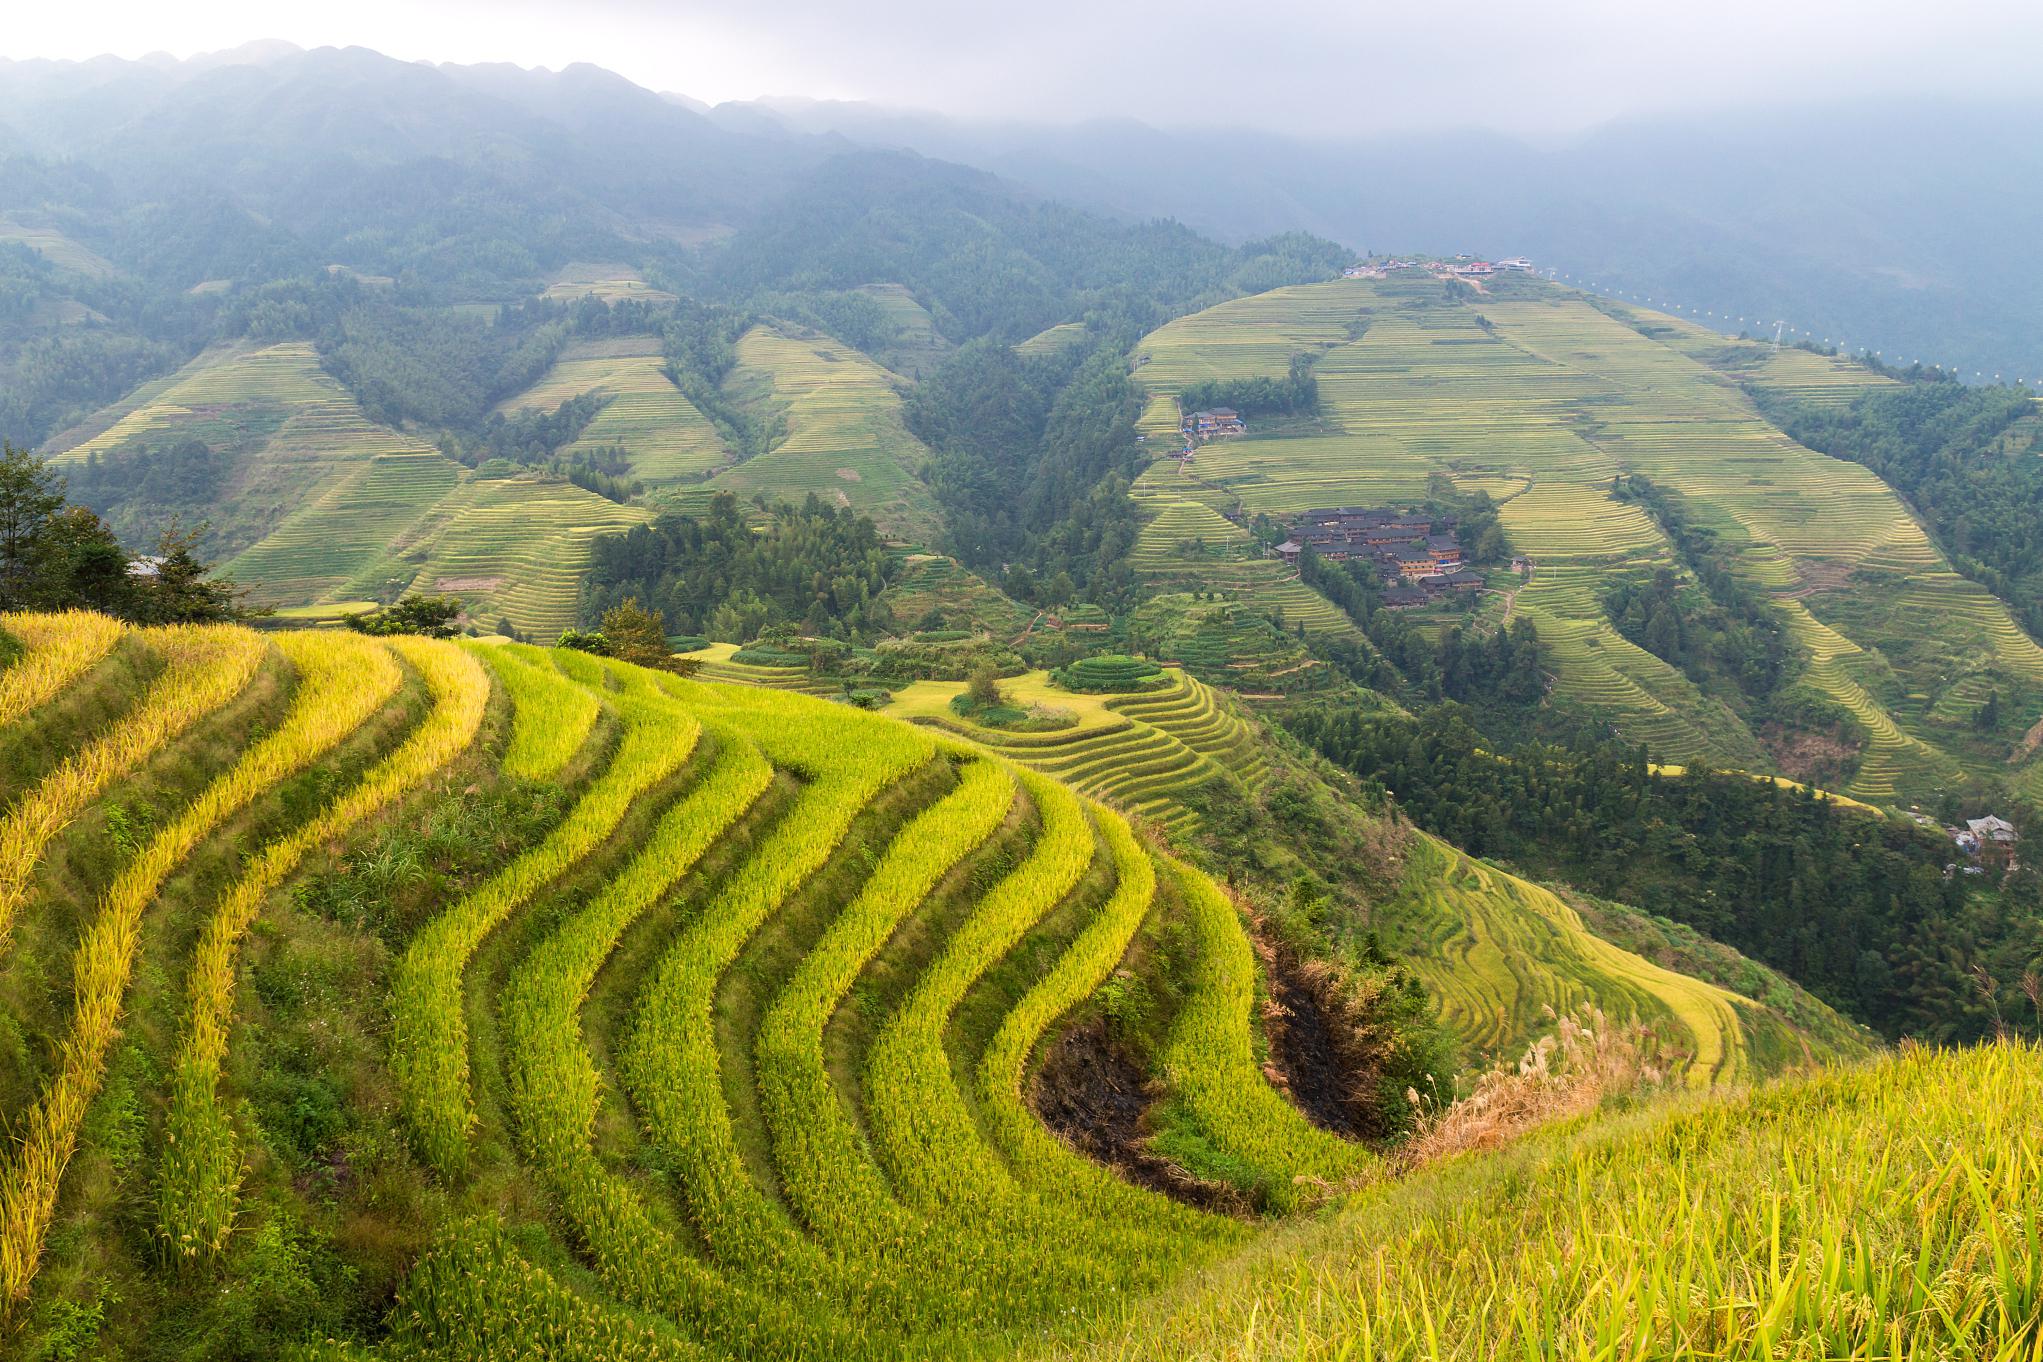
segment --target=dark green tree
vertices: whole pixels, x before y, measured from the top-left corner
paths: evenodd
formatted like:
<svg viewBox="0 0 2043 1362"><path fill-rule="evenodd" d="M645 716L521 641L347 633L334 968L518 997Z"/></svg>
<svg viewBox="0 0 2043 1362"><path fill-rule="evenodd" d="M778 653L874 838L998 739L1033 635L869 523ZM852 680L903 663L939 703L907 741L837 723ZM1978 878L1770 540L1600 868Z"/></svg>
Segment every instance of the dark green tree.
<svg viewBox="0 0 2043 1362"><path fill-rule="evenodd" d="M406 596L384 610L347 615L346 620L349 627L359 632L381 636L413 634L437 638L450 637L455 631L455 625L463 610L462 602L456 596L420 594Z"/></svg>

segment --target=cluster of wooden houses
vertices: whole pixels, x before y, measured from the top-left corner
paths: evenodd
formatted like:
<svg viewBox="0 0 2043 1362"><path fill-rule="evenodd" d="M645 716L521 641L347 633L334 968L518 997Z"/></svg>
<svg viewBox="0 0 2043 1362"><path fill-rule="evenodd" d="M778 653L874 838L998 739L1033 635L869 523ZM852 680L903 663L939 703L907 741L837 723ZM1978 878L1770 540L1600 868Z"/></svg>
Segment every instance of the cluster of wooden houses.
<svg viewBox="0 0 2043 1362"><path fill-rule="evenodd" d="M1293 520L1289 537L1271 552L1293 565L1308 551L1331 561L1365 561L1377 566L1385 582L1384 606L1397 609L1422 607L1445 593L1482 590L1484 577L1466 568L1453 520L1436 521L1424 514L1387 508L1339 508L1308 510Z"/></svg>
<svg viewBox="0 0 2043 1362"><path fill-rule="evenodd" d="M1245 422L1237 410L1229 407L1219 407L1208 410L1196 411L1185 416L1182 425L1188 446L1193 442L1246 434Z"/></svg>

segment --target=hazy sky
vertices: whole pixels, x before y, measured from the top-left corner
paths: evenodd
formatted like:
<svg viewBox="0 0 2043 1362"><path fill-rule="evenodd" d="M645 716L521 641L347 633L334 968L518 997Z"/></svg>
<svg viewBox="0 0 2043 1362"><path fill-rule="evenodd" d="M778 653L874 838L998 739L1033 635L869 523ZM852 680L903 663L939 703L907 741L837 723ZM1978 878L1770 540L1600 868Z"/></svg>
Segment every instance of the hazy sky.
<svg viewBox="0 0 2043 1362"><path fill-rule="evenodd" d="M1343 132L1415 125L1480 124L1533 133L1568 131L1629 113L1845 96L2034 94L2043 65L2043 5L2031 0L1484 0L1435 5L1354 0L1018 0L1002 5L953 0L555 0L341 0L19 4L0 27L0 56L81 58L109 51L129 58L160 49L181 57L274 36L307 46L362 44L401 58L548 66L593 61L649 86L717 102L772 94L857 99L965 114L1057 121L1121 113L1168 126L1229 124Z"/></svg>

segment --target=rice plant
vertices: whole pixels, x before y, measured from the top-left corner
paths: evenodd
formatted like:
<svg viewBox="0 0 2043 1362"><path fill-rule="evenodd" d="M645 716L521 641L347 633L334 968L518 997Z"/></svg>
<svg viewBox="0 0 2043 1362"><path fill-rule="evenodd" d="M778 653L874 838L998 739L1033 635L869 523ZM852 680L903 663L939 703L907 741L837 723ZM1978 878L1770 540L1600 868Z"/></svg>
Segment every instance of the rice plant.
<svg viewBox="0 0 2043 1362"><path fill-rule="evenodd" d="M472 660L450 646L400 638L391 643L424 678L431 709L403 743L318 814L257 852L208 917L196 946L188 985L189 1013L170 1079L157 1203L157 1229L164 1242L181 1257L219 1253L232 1227L240 1167L235 1135L218 1099L219 1073L227 1049L238 944L262 906L314 848L349 834L375 813L403 797L469 745L482 720L489 687ZM388 648L344 635L319 636L322 667L341 670L346 685L328 696L337 720L355 727L389 699L402 679ZM284 647L314 656L304 636L286 635Z"/></svg>

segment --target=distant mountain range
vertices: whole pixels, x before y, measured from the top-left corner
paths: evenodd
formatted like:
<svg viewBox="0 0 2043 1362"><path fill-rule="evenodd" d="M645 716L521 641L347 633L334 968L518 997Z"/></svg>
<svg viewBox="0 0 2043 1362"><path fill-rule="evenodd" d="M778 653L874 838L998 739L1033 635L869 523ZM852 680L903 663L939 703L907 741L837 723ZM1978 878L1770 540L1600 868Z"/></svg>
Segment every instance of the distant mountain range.
<svg viewBox="0 0 2043 1362"><path fill-rule="evenodd" d="M1021 186L1128 220L1169 217L1229 242L1302 228L1359 249L1520 254L1601 286L1760 327L1780 318L1832 342L1992 374L2043 380L2043 278L2026 259L2043 226L2043 102L2008 105L1942 103L1756 110L1619 123L1552 147L1474 130L1353 141L1237 130L1161 130L1130 119L1059 126L981 123L863 104L777 99L707 106L680 93L656 93L592 65L553 71L401 62L361 48L306 50L270 41L193 59L0 62L0 152L86 166L125 201L180 198L209 183L324 254L394 233L474 234L506 192L555 216L559 233L681 245L745 222L827 158L856 147L903 149L989 171ZM0 212L38 206L37 187L15 174L0 180Z"/></svg>
<svg viewBox="0 0 2043 1362"><path fill-rule="evenodd" d="M1128 119L1056 127L978 123L860 104L778 99L719 106L710 116L732 131L829 134L975 165L1084 205L1128 217L1170 216L1226 241L1303 228L1359 249L1525 254L1580 279L1725 317L1787 322L1848 346L2036 381L2043 378L2043 278L2028 259L2043 226L2043 101L2005 105L1938 102L1751 110L1614 124L1560 145L1538 147L1498 133L1466 130L1352 141L1227 129L1165 131Z"/></svg>

